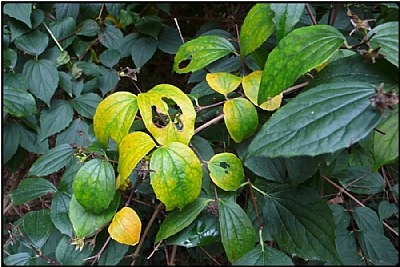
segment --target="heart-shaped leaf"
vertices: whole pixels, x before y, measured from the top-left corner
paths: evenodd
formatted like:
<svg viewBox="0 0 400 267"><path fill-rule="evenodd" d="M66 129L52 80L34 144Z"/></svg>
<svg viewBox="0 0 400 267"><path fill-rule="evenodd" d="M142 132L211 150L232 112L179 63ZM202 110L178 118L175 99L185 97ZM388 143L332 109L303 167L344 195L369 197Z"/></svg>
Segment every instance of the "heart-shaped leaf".
<svg viewBox="0 0 400 267"><path fill-rule="evenodd" d="M199 196L201 190L202 178L202 167L200 162L192 150L187 146L181 143L176 142L172 142L167 145L159 148L153 152L150 162L150 171L151 184L158 199L165 204L167 211L172 210L176 207L183 210L183 207L192 202Z"/></svg>
<svg viewBox="0 0 400 267"><path fill-rule="evenodd" d="M17 117L23 117L31 115L36 112L36 102L34 97L29 93L22 89L16 89L10 86L5 85L3 88L3 105L4 103L3 110Z"/></svg>
<svg viewBox="0 0 400 267"><path fill-rule="evenodd" d="M208 168L210 172L210 176L214 183L219 187L226 191L236 191L240 186L244 179L244 171L241 160L231 153L221 153L213 156L208 163Z"/></svg>
<svg viewBox="0 0 400 267"><path fill-rule="evenodd" d="M237 76L227 72L220 72L218 73L208 73L206 76L207 83L208 83L210 87L219 93L225 95L225 96L236 89L240 84L241 82L241 78Z"/></svg>
<svg viewBox="0 0 400 267"><path fill-rule="evenodd" d="M113 218L111 223L108 228L108 231L112 239L113 239L122 244L125 244L133 246L137 244L140 240L141 226L141 222L139 217L133 209L129 207L124 207L115 214Z"/></svg>

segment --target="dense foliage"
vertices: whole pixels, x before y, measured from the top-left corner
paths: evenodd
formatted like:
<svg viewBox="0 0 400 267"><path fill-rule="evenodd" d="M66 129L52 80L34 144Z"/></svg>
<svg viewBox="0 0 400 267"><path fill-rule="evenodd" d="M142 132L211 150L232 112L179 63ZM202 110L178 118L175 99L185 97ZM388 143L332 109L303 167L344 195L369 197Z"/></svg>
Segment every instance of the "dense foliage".
<svg viewBox="0 0 400 267"><path fill-rule="evenodd" d="M267 3L255 4L115 3L8 3L3 5L3 178L5 182L3 233L3 262L8 265L136 265L301 265L393 265L398 263L398 65L398 6L394 4L337 4Z"/></svg>

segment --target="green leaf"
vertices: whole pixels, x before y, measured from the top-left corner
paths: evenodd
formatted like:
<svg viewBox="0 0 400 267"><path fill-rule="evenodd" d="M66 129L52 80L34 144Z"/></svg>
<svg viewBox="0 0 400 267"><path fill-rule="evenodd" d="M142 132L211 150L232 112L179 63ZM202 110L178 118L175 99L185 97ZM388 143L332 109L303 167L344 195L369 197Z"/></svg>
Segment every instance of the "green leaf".
<svg viewBox="0 0 400 267"><path fill-rule="evenodd" d="M10 198L14 205L17 205L25 203L29 201L48 194L49 193L53 193L57 191L56 187L52 183L45 179L41 178L28 178L21 181L18 186L17 189L10 194Z"/></svg>
<svg viewBox="0 0 400 267"><path fill-rule="evenodd" d="M241 160L231 153L220 153L213 156L208 163L208 168L210 172L210 176L213 182L219 187L226 191L236 191L244 180L244 171Z"/></svg>
<svg viewBox="0 0 400 267"><path fill-rule="evenodd" d="M103 226L112 219L119 205L120 199L120 195L118 191L115 195L113 200L109 206L104 212L100 214L96 214L90 213L83 208L76 199L73 194L69 204L69 209L68 214L77 238L84 238L88 237L92 235Z"/></svg>
<svg viewBox="0 0 400 267"><path fill-rule="evenodd" d="M18 89L5 85L3 88L3 110L17 117L23 117L31 115L36 112L36 102L34 97L29 93L22 89Z"/></svg>
<svg viewBox="0 0 400 267"><path fill-rule="evenodd" d="M28 213L22 217L22 223L20 226L21 232L31 241L34 246L38 248L42 248L51 234L55 228L51 220L50 215L50 211L47 209L43 209L38 211L32 211Z"/></svg>
<svg viewBox="0 0 400 267"><path fill-rule="evenodd" d="M263 103L270 97L274 97L286 89L294 83L296 79L305 73L320 65L336 52L345 40L344 36L336 29L327 25L315 25L304 27L294 30L281 40L278 45L269 55L264 67L264 71L262 76L258 98L258 103Z"/></svg>
<svg viewBox="0 0 400 267"><path fill-rule="evenodd" d="M127 252L129 248L129 246L124 244L119 243L115 240L111 240L102 254L98 262L99 265L104 266L116 266L123 258Z"/></svg>
<svg viewBox="0 0 400 267"><path fill-rule="evenodd" d="M63 144L51 149L40 157L32 166L29 171L29 176L45 176L52 173L56 172L68 164L73 157L73 153L74 151L72 147L68 144Z"/></svg>
<svg viewBox="0 0 400 267"><path fill-rule="evenodd" d="M286 166L285 159L281 158L273 158L255 157L250 160L245 161L244 165L254 173L259 176L267 180L282 183L288 182L286 178Z"/></svg>
<svg viewBox="0 0 400 267"><path fill-rule="evenodd" d="M399 212L398 205L397 207L396 203L390 203L386 200L383 200L379 203L378 210L379 217L381 221L390 217L395 214L398 214Z"/></svg>
<svg viewBox="0 0 400 267"><path fill-rule="evenodd" d="M97 108L93 119L94 131L97 139L106 147L110 136L118 145L127 134L135 118L138 108L136 95L128 92L117 92L102 100Z"/></svg>
<svg viewBox="0 0 400 267"><path fill-rule="evenodd" d="M325 159L323 156L312 157L308 156L296 156L298 157L285 158L288 177L292 183L301 183L312 177L318 170Z"/></svg>
<svg viewBox="0 0 400 267"><path fill-rule="evenodd" d="M23 3L18 3L13 4L9 3L4 5L4 7L3 12L11 17L12 17L24 23L25 24L30 28L32 28L31 19L30 19L32 11L32 4L30 3L25 4Z"/></svg>
<svg viewBox="0 0 400 267"><path fill-rule="evenodd" d="M79 14L80 6L80 4L78 3L57 3L56 5L55 3L56 12L56 16L57 20L61 20L67 17L71 17L75 19L76 20Z"/></svg>
<svg viewBox="0 0 400 267"><path fill-rule="evenodd" d="M42 140L65 129L71 122L73 118L73 109L69 102L59 99L60 100L55 100L50 108L46 110L42 110L40 117L40 136Z"/></svg>
<svg viewBox="0 0 400 267"><path fill-rule="evenodd" d="M325 153L331 153L349 146L365 137L379 122L381 118L381 113L371 106L369 99L374 93L373 87L366 83L329 83L315 87L299 95L277 111L263 126L249 146L247 158L258 156L271 157L289 157L299 155L308 155L313 156Z"/></svg>
<svg viewBox="0 0 400 267"><path fill-rule="evenodd" d="M237 76L227 72L221 72L217 73L207 73L206 78L207 82L211 88L217 92L226 96L231 92L235 90L240 84L241 82L241 78Z"/></svg>
<svg viewBox="0 0 400 267"><path fill-rule="evenodd" d="M368 34L370 41L370 45L374 48L380 47L382 48L378 51L383 54L387 60L397 67L399 67L399 24L398 20L393 22L388 22L380 25L371 30ZM372 38L370 37L375 34Z"/></svg>
<svg viewBox="0 0 400 267"><path fill-rule="evenodd" d="M338 179L340 183L346 190L360 194L376 194L384 191L385 186L383 177L381 176L379 172L371 172L370 167L364 166L354 166L343 169L337 171L332 173L330 177Z"/></svg>
<svg viewBox="0 0 400 267"><path fill-rule="evenodd" d="M271 4L271 10L276 14L272 20L275 24L277 36L278 41L285 37L299 21L304 12L305 4L303 3L295 3L297 4L289 3L279 3L275 4Z"/></svg>
<svg viewBox="0 0 400 267"><path fill-rule="evenodd" d="M72 237L73 228L68 216L68 212L70 199L71 197L65 192L59 191L53 196L51 205L50 212L51 219L54 225L61 233L70 236L68 237Z"/></svg>
<svg viewBox="0 0 400 267"><path fill-rule="evenodd" d="M202 176L202 167L200 162L192 150L187 146L181 143L176 142L172 142L167 145L159 148L152 153L150 164L150 174L151 184L158 200L164 203L167 211L173 210L176 206L181 210L188 204L194 201L199 195L201 190Z"/></svg>
<svg viewBox="0 0 400 267"><path fill-rule="evenodd" d="M389 163L393 161L398 158L399 154L398 142L399 140L399 135L398 110L391 113L389 117L378 128L380 132L374 130L373 137L373 151L375 163L373 170L375 171L385 164ZM380 133L383 132L384 134Z"/></svg>
<svg viewBox="0 0 400 267"><path fill-rule="evenodd" d="M135 24L137 32L142 33L148 35L156 39L157 39L159 33L161 28L162 21L160 17L156 16L144 16L140 18L140 20Z"/></svg>
<svg viewBox="0 0 400 267"><path fill-rule="evenodd" d="M97 84L101 91L103 96L104 96L114 88L117 84L119 80L119 78L118 74L115 70L107 69L102 69L101 72L101 76L100 76L96 78Z"/></svg>
<svg viewBox="0 0 400 267"><path fill-rule="evenodd" d="M98 158L86 162L79 170L76 175L72 185L74 191L74 195L79 204L85 208L89 212L97 214L100 214L108 208L114 197L116 191L115 184L115 175L114 170L110 162Z"/></svg>
<svg viewBox="0 0 400 267"><path fill-rule="evenodd" d="M7 256L3 258L3 263L6 265L10 266L14 265L15 266L19 266L28 265L30 260L33 257L29 254L31 253L24 252L21 252Z"/></svg>
<svg viewBox="0 0 400 267"><path fill-rule="evenodd" d="M83 94L78 97L77 97L71 101L71 104L74 109L82 116L91 119L93 119L97 107L102 100L102 98L97 94L93 93L89 93L87 94Z"/></svg>
<svg viewBox="0 0 400 267"><path fill-rule="evenodd" d="M19 140L21 147L22 147L28 151L37 154L43 154L47 152L49 148L48 141L48 139L44 139L43 141L39 141L40 138L39 135L29 130L24 127L20 127L19 132L20 130L20 140Z"/></svg>
<svg viewBox="0 0 400 267"><path fill-rule="evenodd" d="M174 235L182 230L192 223L197 217L200 213L208 204L212 199L198 198L193 202L186 206L181 210L175 210L168 214L167 218L163 222L160 227L157 233L154 243L158 243L158 242L167 238Z"/></svg>
<svg viewBox="0 0 400 267"><path fill-rule="evenodd" d="M106 50L100 54L100 60L103 65L107 67L111 68L119 62L120 58L120 51L115 49L108 49Z"/></svg>
<svg viewBox="0 0 400 267"><path fill-rule="evenodd" d="M6 123L3 129L2 129L4 134L3 137L3 159L2 159L4 164L5 163L9 161L13 156L16 152L18 148L20 140L20 125L15 123Z"/></svg>
<svg viewBox="0 0 400 267"><path fill-rule="evenodd" d="M194 134L194 127L196 115L193 105L189 97L178 88L172 85L166 84L161 84L154 87L150 90L148 92L139 94L137 100L141 115L145 126L159 144L165 145L171 142L180 142L187 145ZM154 122L158 119L161 121L159 125ZM154 106L156 115L152 115ZM172 109L176 109L176 113L172 113ZM161 125L161 123L167 123L165 127ZM168 103L175 102L169 107ZM164 117L166 121L164 122Z"/></svg>
<svg viewBox="0 0 400 267"><path fill-rule="evenodd" d="M31 55L37 56L43 53L46 48L47 48L48 44L48 35L38 30L34 30L21 36L17 38L16 37L15 43L18 49L20 49L27 53Z"/></svg>
<svg viewBox="0 0 400 267"><path fill-rule="evenodd" d="M138 131L127 135L121 142L119 148L119 158L118 171L120 174L120 182L123 187L127 185L128 177L139 162L142 158L150 152L156 145L151 137L147 134L143 132Z"/></svg>
<svg viewBox="0 0 400 267"><path fill-rule="evenodd" d="M8 48L4 49L3 50L3 60L4 68L14 69L16 65L17 61L17 53L15 50Z"/></svg>
<svg viewBox="0 0 400 267"><path fill-rule="evenodd" d="M59 80L59 75L57 70L55 64L48 60L43 59L41 60L30 60L26 62L23 68L23 74L28 78L30 91L37 97L42 100L48 105L50 105L50 101L54 93L57 88Z"/></svg>
<svg viewBox="0 0 400 267"><path fill-rule="evenodd" d="M284 253L277 249L270 247L265 244L262 247L260 243L258 246L251 250L239 259L233 263L234 266L266 266L270 265L275 266L289 266L294 265L290 257Z"/></svg>
<svg viewBox="0 0 400 267"><path fill-rule="evenodd" d="M98 24L95 20L89 19L84 19L78 26L78 32L75 34L83 36L92 37L96 36L99 32L100 28Z"/></svg>
<svg viewBox="0 0 400 267"><path fill-rule="evenodd" d="M162 24L158 40L159 40L158 44L158 48L162 51L169 54L176 54L177 51L180 45L184 44L183 43L176 28L171 27L167 25Z"/></svg>
<svg viewBox="0 0 400 267"><path fill-rule="evenodd" d="M239 205L233 202L222 200L224 199L219 199L218 203L219 211L220 226L221 236L221 241L228 258L231 263L234 262L243 256L253 248L255 244L256 240L256 234L251 222L248 216Z"/></svg>
<svg viewBox="0 0 400 267"><path fill-rule="evenodd" d="M377 214L371 209L367 207L357 207L353 213L353 217L359 229L360 229L359 236L363 253L365 253L366 257L368 261L375 265L394 265L398 263L398 252L394 247L389 239L384 235L383 226L379 220Z"/></svg>
<svg viewBox="0 0 400 267"><path fill-rule="evenodd" d="M187 42L179 47L174 60L173 70L178 73L186 73L195 71L201 69L211 63L231 53L235 53L235 49L231 43L226 39L222 37L216 36L202 36ZM180 66L182 62L190 58L190 62L184 67Z"/></svg>
<svg viewBox="0 0 400 267"><path fill-rule="evenodd" d="M20 73L5 73L3 77L4 80L3 81L4 86L8 86L12 87L16 89L27 91L29 87L28 80L25 75L24 75Z"/></svg>
<svg viewBox="0 0 400 267"><path fill-rule="evenodd" d="M71 45L76 36L74 33L75 33L76 29L76 22L74 18L70 17L66 17L63 19L54 21L49 24L49 27L55 37L59 42L62 48L65 49L70 45Z"/></svg>
<svg viewBox="0 0 400 267"><path fill-rule="evenodd" d="M157 46L157 42L154 38L150 37L144 37L136 40L133 44L131 48L131 53L132 59L136 67L137 68L141 68L145 63L149 61L154 54L156 50Z"/></svg>
<svg viewBox="0 0 400 267"><path fill-rule="evenodd" d="M89 127L87 123L79 118L73 121L69 126L69 127L59 134L57 136L56 142L56 146L60 145L61 144L74 144L79 147L87 147L90 143L89 135L88 131Z"/></svg>
<svg viewBox="0 0 400 267"><path fill-rule="evenodd" d="M84 265L85 261L90 255L92 251L89 247L90 246L85 246L82 250L78 250L72 245L71 244L71 238L67 236L63 236L63 237L58 244L56 248L56 252L55 255L57 260L61 265L70 266Z"/></svg>
<svg viewBox="0 0 400 267"><path fill-rule="evenodd" d="M106 25L105 29L100 31L99 38L101 44L110 49L115 49L119 50L120 47L122 42L121 41L123 38L123 34L120 29L117 28L113 25Z"/></svg>
<svg viewBox="0 0 400 267"><path fill-rule="evenodd" d="M324 260L334 264L340 264L341 262L336 250L335 239L335 226L332 214L329 208L316 192L306 187L301 186L295 187L289 184L276 186L264 195L265 204L263 208L263 216L266 223L269 227L270 234L277 243L280 249L289 254L294 254L306 260Z"/></svg>
<svg viewBox="0 0 400 267"><path fill-rule="evenodd" d="M257 128L258 124L258 117L256 109L252 103L248 100L243 98L237 98L226 101L223 108L225 124L231 137L236 143L240 143L245 139L253 135Z"/></svg>
<svg viewBox="0 0 400 267"><path fill-rule="evenodd" d="M260 4L257 4L252 7L246 16L241 29L240 34L240 53L241 59L255 50L263 44L273 32L275 30L275 26L272 20L274 14L271 9L270 4L264 3Z"/></svg>

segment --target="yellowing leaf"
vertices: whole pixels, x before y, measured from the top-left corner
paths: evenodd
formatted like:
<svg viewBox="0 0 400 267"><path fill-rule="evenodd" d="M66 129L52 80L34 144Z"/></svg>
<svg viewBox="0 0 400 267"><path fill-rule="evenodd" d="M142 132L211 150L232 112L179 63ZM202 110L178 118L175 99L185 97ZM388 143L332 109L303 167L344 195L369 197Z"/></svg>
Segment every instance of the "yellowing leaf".
<svg viewBox="0 0 400 267"><path fill-rule="evenodd" d="M208 168L210 172L210 176L213 182L219 187L226 191L235 191L239 188L241 184L244 179L244 171L241 160L231 153L221 153L213 156L208 163Z"/></svg>
<svg viewBox="0 0 400 267"><path fill-rule="evenodd" d="M127 135L136 115L138 109L136 97L134 94L127 92L118 92L109 96L102 101L101 101L96 110L93 121L95 136L105 147L108 143L108 138L111 137L118 145L126 135Z"/></svg>
<svg viewBox="0 0 400 267"><path fill-rule="evenodd" d="M200 195L202 180L202 166L199 160L192 150L187 146L181 143L175 142L171 142L167 146L159 148L153 152L150 162L150 174L151 184L158 199L165 204L167 211L172 210L177 206L180 210L186 205L194 201Z"/></svg>
<svg viewBox="0 0 400 267"><path fill-rule="evenodd" d="M141 222L139 217L133 209L129 207L124 207L119 211L117 212L113 218L111 223L108 228L108 231L112 239L122 244L125 244L133 246L137 244L140 240L141 226Z"/></svg>
<svg viewBox="0 0 400 267"><path fill-rule="evenodd" d="M129 181L128 177L132 171L143 157L156 145L153 140L148 134L138 131L127 135L121 142L119 148L119 159L118 170L120 174L119 177L119 184L118 188L124 190L127 186Z"/></svg>
<svg viewBox="0 0 400 267"><path fill-rule="evenodd" d="M172 142L180 142L187 145L194 133L194 126L196 115L193 105L188 96L183 93L180 89L174 86L166 84L162 84L154 87L146 93L142 93L138 95L138 103L144 124L148 130L160 145L166 145ZM171 111L175 108L175 114ZM170 108L168 103L173 104Z"/></svg>
<svg viewBox="0 0 400 267"><path fill-rule="evenodd" d="M256 109L252 103L246 99L242 98L236 98L225 102L223 110L224 114L224 121L230 135L235 142L238 143L251 136L256 131L258 124L258 115Z"/></svg>
<svg viewBox="0 0 400 267"><path fill-rule="evenodd" d="M225 72L222 72L218 73L207 73L206 78L207 82L211 88L221 94L226 95L233 91L239 86L241 82L241 78L237 76L230 73Z"/></svg>
<svg viewBox="0 0 400 267"><path fill-rule="evenodd" d="M243 76L242 82L242 86L244 90L244 92L247 97L253 104L258 106L264 110L273 111L279 108L283 97L282 93L266 101L260 105L257 104L258 94L260 85L261 77L263 72L259 70L260 71L255 71L244 77Z"/></svg>

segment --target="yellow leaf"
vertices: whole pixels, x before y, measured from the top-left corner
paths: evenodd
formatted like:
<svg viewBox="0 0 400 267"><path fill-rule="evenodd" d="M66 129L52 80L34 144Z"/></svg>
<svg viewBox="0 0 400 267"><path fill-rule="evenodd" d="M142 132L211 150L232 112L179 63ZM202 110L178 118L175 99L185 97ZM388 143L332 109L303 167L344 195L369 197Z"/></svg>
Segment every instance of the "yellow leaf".
<svg viewBox="0 0 400 267"><path fill-rule="evenodd" d="M190 141L194 133L194 126L196 115L196 113L192 103L188 96L182 92L179 88L168 84L161 84L154 87L146 93L142 93L138 95L138 104L143 121L148 130L159 144L166 145L172 142L179 142L187 145ZM175 109L176 113L170 112ZM170 103L170 107L167 105Z"/></svg>
<svg viewBox="0 0 400 267"><path fill-rule="evenodd" d="M108 138L111 137L118 145L127 134L134 120L138 109L136 97L134 94L127 92L118 92L109 96L102 101L101 101L96 110L93 121L95 137L106 147L108 144Z"/></svg>
<svg viewBox="0 0 400 267"><path fill-rule="evenodd" d="M273 111L279 108L283 97L282 93L264 102L260 105L257 105L258 94L260 85L261 78L263 71L255 71L242 78L242 85L244 92L247 97L253 104L258 106L264 110Z"/></svg>
<svg viewBox="0 0 400 267"><path fill-rule="evenodd" d="M208 163L208 168L210 172L210 177L215 184L219 187L226 191L236 191L240 186L244 179L244 171L241 160L235 155L231 153L221 153L213 156Z"/></svg>
<svg viewBox="0 0 400 267"><path fill-rule="evenodd" d="M134 246L138 243L140 239L141 227L141 222L139 217L135 211L129 207L124 207L119 211L117 212L113 218L111 223L108 228L108 231L112 239L113 239L120 243Z"/></svg>
<svg viewBox="0 0 400 267"><path fill-rule="evenodd" d="M221 72L219 73L207 73L206 78L207 82L211 88L221 94L226 95L233 91L239 86L241 82L241 78L230 73L225 72Z"/></svg>
<svg viewBox="0 0 400 267"><path fill-rule="evenodd" d="M150 150L154 148L156 144L154 142L152 138L147 134L143 132L138 131L127 135L121 142L119 148L119 159L118 170L120 174L119 177L119 184L118 188L124 190L127 186L129 181L128 177L139 162Z"/></svg>

